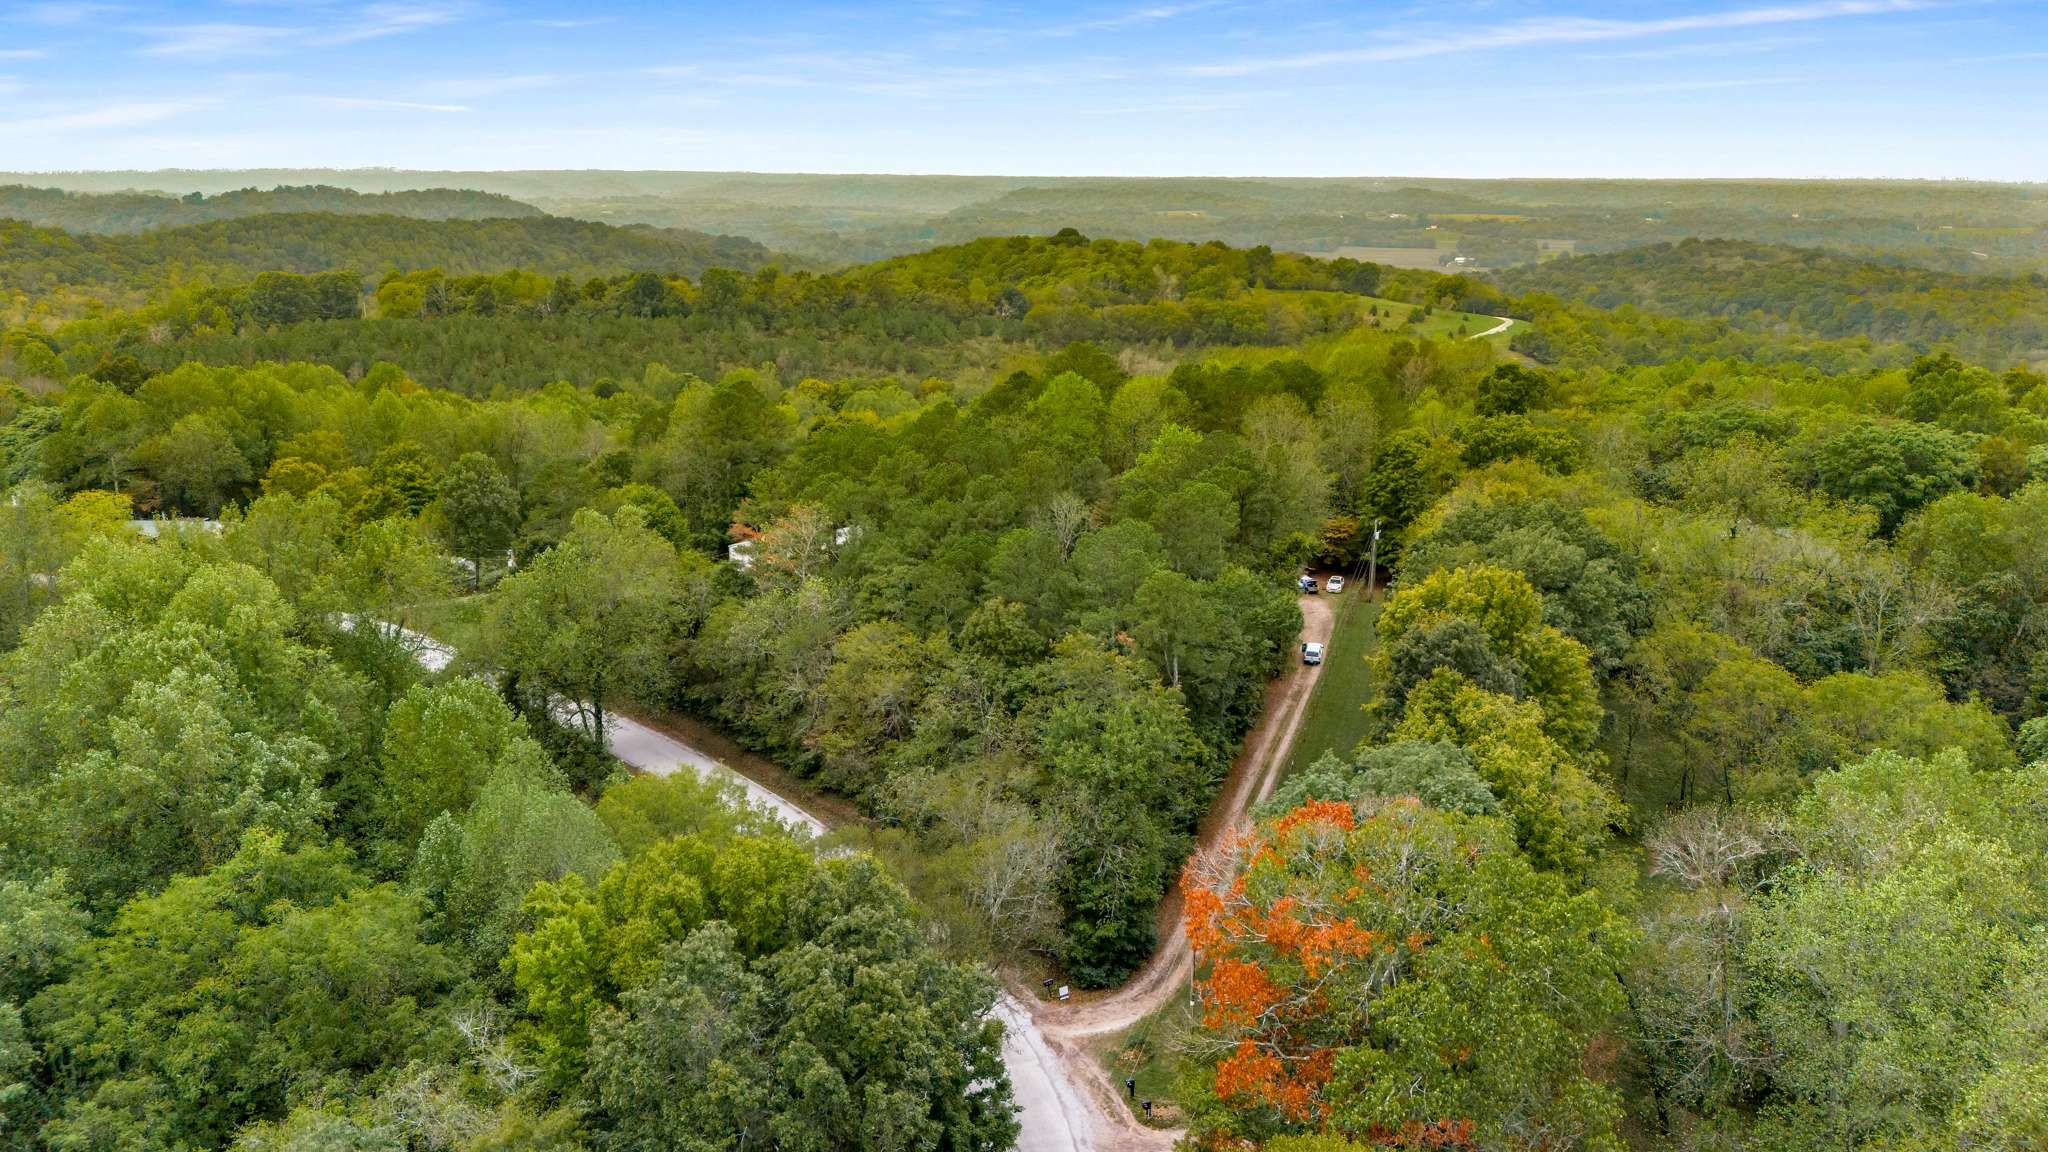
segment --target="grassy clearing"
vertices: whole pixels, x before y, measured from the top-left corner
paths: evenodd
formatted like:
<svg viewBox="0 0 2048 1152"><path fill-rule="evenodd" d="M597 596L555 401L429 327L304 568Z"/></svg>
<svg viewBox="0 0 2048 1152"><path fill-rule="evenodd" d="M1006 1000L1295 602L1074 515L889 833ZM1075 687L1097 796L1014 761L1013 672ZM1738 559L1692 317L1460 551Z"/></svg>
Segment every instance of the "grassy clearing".
<svg viewBox="0 0 2048 1152"><path fill-rule="evenodd" d="M1436 340L1451 340L1475 337L1497 325L1500 319L1488 315L1436 310L1415 325L1406 323L1411 313L1421 306L1378 298L1366 298L1369 306L1377 306L1379 313L1377 324L1381 329L1426 337ZM1508 335L1504 333L1489 340L1504 341Z"/></svg>
<svg viewBox="0 0 2048 1152"><path fill-rule="evenodd" d="M1184 996L1178 996L1127 1031L1103 1043L1096 1052L1119 1090L1119 1098L1142 1123L1146 1119L1136 1101L1153 1100L1154 1108L1150 1122L1153 1127L1172 1128L1182 1124L1181 1109L1175 1097L1175 1088L1189 1054L1184 1049L1183 1040L1199 1022L1197 1014ZM1127 1078L1136 1079L1135 1101L1123 1087Z"/></svg>
<svg viewBox="0 0 2048 1152"><path fill-rule="evenodd" d="M1375 641L1374 624L1380 605L1362 595L1362 588L1344 592L1324 669L1309 702L1282 778L1308 766L1326 750L1348 751L1367 735L1368 719L1363 709L1372 697L1372 676L1365 660Z"/></svg>

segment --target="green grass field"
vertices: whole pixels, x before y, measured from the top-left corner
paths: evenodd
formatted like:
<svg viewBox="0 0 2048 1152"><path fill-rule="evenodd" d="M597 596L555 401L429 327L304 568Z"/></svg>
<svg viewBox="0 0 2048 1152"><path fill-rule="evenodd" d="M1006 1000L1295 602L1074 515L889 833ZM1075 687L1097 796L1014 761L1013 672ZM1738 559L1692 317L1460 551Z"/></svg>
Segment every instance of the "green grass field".
<svg viewBox="0 0 2048 1152"><path fill-rule="evenodd" d="M1344 593L1327 659L1283 772L1283 777L1300 770L1331 748L1347 754L1368 732L1368 719L1362 707L1371 699L1371 673L1365 661L1375 639L1374 624L1380 605L1362 596L1362 589Z"/></svg>
<svg viewBox="0 0 2048 1152"><path fill-rule="evenodd" d="M1408 332L1437 340L1473 338L1497 325L1500 319L1493 316L1438 310L1422 320L1419 326L1411 328L1405 322L1409 314L1419 306L1380 298L1368 298L1369 305L1378 307L1381 327L1389 331ZM1505 332L1486 339L1499 344L1503 349L1510 333Z"/></svg>
<svg viewBox="0 0 2048 1152"><path fill-rule="evenodd" d="M1182 1039L1196 1026L1198 1015L1184 996L1179 995L1125 1032L1102 1045L1096 1053L1119 1090L1119 1098L1142 1123L1145 1116L1123 1087L1126 1078L1136 1079L1135 1100L1152 1100L1155 1106L1151 1121L1154 1127L1176 1127L1184 1120L1175 1097L1175 1086L1188 1055Z"/></svg>

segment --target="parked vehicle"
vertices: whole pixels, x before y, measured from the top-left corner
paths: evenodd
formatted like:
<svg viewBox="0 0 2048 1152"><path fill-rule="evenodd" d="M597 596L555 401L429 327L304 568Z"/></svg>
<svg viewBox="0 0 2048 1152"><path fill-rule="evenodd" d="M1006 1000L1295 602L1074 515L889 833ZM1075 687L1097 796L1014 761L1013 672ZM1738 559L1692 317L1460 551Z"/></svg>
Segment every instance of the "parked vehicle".
<svg viewBox="0 0 2048 1152"><path fill-rule="evenodd" d="M1304 574L1299 578L1298 585L1302 593L1312 595L1318 593L1319 589L1316 579L1311 575Z"/></svg>
<svg viewBox="0 0 2048 1152"><path fill-rule="evenodd" d="M1323 662L1324 652L1324 644L1315 642L1310 642L1302 644L1302 661L1304 665L1318 665Z"/></svg>
<svg viewBox="0 0 2048 1152"><path fill-rule="evenodd" d="M1340 575L1333 575L1328 578L1325 584L1325 590L1332 594L1342 593L1345 583L1344 578Z"/></svg>

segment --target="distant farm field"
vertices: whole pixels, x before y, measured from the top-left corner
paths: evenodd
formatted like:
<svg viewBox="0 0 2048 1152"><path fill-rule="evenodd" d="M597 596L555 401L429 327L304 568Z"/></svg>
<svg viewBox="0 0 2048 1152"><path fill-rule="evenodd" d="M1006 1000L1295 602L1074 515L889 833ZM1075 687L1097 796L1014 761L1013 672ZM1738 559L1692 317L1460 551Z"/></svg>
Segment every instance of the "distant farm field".
<svg viewBox="0 0 2048 1152"><path fill-rule="evenodd" d="M1343 258L1407 269L1438 270L1454 252L1440 248L1419 248L1344 246L1331 251L1307 253L1311 256L1327 259Z"/></svg>

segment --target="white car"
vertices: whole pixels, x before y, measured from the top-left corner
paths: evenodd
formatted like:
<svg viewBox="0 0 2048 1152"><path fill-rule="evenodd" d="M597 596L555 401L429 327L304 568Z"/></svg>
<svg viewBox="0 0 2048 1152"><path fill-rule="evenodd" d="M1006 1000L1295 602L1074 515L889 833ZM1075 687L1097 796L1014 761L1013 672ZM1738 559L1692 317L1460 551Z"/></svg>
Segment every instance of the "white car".
<svg viewBox="0 0 2048 1152"><path fill-rule="evenodd" d="M1345 583L1344 578L1340 575L1332 575L1325 581L1325 590L1331 594L1341 593Z"/></svg>
<svg viewBox="0 0 2048 1152"><path fill-rule="evenodd" d="M1312 642L1302 644L1302 661L1304 665L1320 665L1323 661L1325 647L1322 643Z"/></svg>

